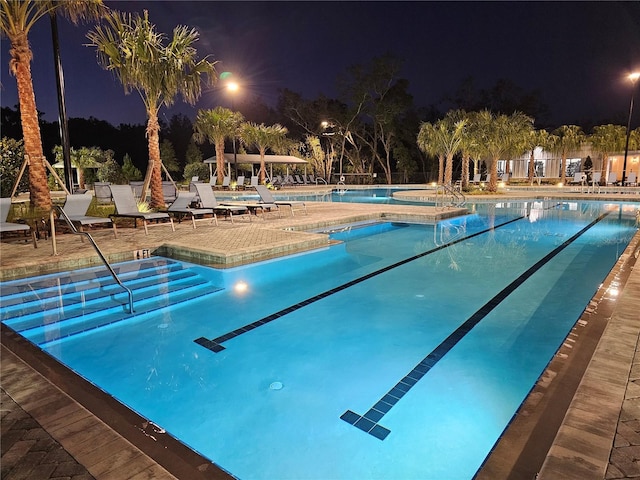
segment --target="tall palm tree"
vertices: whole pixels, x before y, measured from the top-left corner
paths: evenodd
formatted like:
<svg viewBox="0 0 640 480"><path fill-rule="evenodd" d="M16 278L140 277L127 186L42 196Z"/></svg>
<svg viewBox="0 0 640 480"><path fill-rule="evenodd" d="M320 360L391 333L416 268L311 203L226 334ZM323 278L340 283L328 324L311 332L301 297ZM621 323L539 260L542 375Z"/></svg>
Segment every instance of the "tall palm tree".
<svg viewBox="0 0 640 480"><path fill-rule="evenodd" d="M216 153L217 177L218 183L222 183L224 172L224 147L226 138L235 138L238 136L239 128L244 120L243 114L221 107L217 107L211 110L199 110L194 125L194 138L197 142L202 143L207 140L214 144Z"/></svg>
<svg viewBox="0 0 640 480"><path fill-rule="evenodd" d="M566 181L566 160L569 153L578 149L586 139L581 127L574 125L563 125L553 131L553 132L550 138L551 150L560 155L561 155L561 169L560 180L563 185Z"/></svg>
<svg viewBox="0 0 640 480"><path fill-rule="evenodd" d="M151 206L157 208L164 207L161 177L161 160L159 144L159 131L158 112L161 106L171 106L179 93L188 104L194 104L201 94L202 78L212 82L216 80L214 63L209 62L206 58L198 60L196 49L192 46L199 38L198 32L185 26L177 26L173 31L173 35L166 45L167 36L156 31L156 26L149 21L147 10L142 16L113 11L106 17L106 24L97 26L86 35L96 49L99 63L107 70L113 72L122 84L126 93L137 91L144 103L148 119L146 132L148 138L149 160L142 195L146 195L147 187L151 185Z"/></svg>
<svg viewBox="0 0 640 480"><path fill-rule="evenodd" d="M626 127L618 125L608 124L593 127L592 134L587 138L591 143L594 150L602 155L602 166L605 170L605 179L608 175L609 164L608 159L610 154L623 151L625 147L626 133Z"/></svg>
<svg viewBox="0 0 640 480"><path fill-rule="evenodd" d="M435 125L429 122L422 122L417 138L417 144L420 149L428 155L437 156L439 161L438 166L438 176L437 183L442 185L444 178L444 167L445 155L443 154L438 141L439 133Z"/></svg>
<svg viewBox="0 0 640 480"><path fill-rule="evenodd" d="M438 120L435 125L423 124L418 135L418 146L425 151L435 153L444 161L445 168L443 182L449 185L452 185L453 157L459 150L463 139L464 128L468 120L461 117L455 110L447 114L444 119Z"/></svg>
<svg viewBox="0 0 640 480"><path fill-rule="evenodd" d="M274 148L282 144L284 138L288 132L287 128L277 124L269 126L262 124L258 125L254 123L244 123L241 127L241 140L245 145L254 147L259 151L260 157L259 183L263 184L265 179L266 173L265 158L266 150L270 148Z"/></svg>
<svg viewBox="0 0 640 480"><path fill-rule="evenodd" d="M505 173L509 174L510 172L509 167L511 158L520 157L529 150L531 135L535 132L533 124L535 120L521 112L516 111L508 117L509 123L509 139L510 145L508 153L508 158L506 158L506 164Z"/></svg>
<svg viewBox="0 0 640 480"><path fill-rule="evenodd" d="M538 147L546 148L548 144L549 134L545 129L541 129L539 130L531 130L526 140L526 147L530 154L528 170L528 178L530 185L533 185L533 181L535 174L535 149Z"/></svg>
<svg viewBox="0 0 640 480"><path fill-rule="evenodd" d="M51 198L47 182L47 174L44 162L44 157L31 71L32 52L28 42L28 36L35 23L43 17L60 12L75 23L86 18L96 17L103 8L101 0L71 0L62 2L39 0L0 0L0 32L3 37L8 37L11 43L9 66L10 72L16 77L25 154L29 156L29 176L30 206L49 209L51 205Z"/></svg>

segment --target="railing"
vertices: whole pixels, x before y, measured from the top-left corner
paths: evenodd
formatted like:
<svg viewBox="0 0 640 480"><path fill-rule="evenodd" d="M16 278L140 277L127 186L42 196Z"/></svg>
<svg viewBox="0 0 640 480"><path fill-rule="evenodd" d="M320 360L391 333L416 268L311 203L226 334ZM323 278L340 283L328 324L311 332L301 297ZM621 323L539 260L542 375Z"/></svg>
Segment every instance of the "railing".
<svg viewBox="0 0 640 480"><path fill-rule="evenodd" d="M124 289L128 293L129 303L129 313L134 313L133 298L133 294L131 290L123 284L95 242L92 236L87 232L79 231L60 206L55 205L53 208L57 211L60 217L63 218L70 228L73 234L79 235L83 235L88 238L91 244L99 256L101 260L118 285ZM54 224L53 213L53 209L50 216L52 216L51 221L52 229ZM53 240L55 243L55 238Z"/></svg>
<svg viewBox="0 0 640 480"><path fill-rule="evenodd" d="M466 204L466 197L462 192L457 190L446 184L439 184L436 188L436 208L439 204L439 200L441 199L441 204L444 208L446 198L450 198L450 203L446 206L452 206L461 207Z"/></svg>

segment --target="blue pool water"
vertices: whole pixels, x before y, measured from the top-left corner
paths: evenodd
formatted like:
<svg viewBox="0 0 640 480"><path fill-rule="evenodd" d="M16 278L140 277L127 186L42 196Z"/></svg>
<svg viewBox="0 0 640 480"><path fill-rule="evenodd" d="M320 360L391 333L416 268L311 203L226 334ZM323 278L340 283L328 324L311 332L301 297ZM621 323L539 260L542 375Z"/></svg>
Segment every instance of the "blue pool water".
<svg viewBox="0 0 640 480"><path fill-rule="evenodd" d="M363 203L417 205L428 205L431 203L425 202L416 202L393 199L393 193L408 189L399 187L393 188L377 188L347 188L343 189L335 188L332 192L325 194L290 194L277 191L273 193L276 200L292 200L313 201L343 203ZM241 192L233 198L237 200L254 200L258 198L257 195L245 192Z"/></svg>
<svg viewBox="0 0 640 480"><path fill-rule="evenodd" d="M562 202L525 202L473 206L474 214L433 225L386 223L339 230L331 235L343 243L313 252L226 270L218 270L167 260L161 268L187 267L174 274L198 292L193 299L113 323L57 339L56 309L44 315L45 326L34 335L42 349L240 479L471 479L637 229L634 207L617 204ZM24 282L3 282L2 293L21 289ZM129 272L142 267L141 262L129 262L118 267ZM7 302L3 302L2 319L8 325L18 321L9 319ZM78 302L88 306L88 292ZM166 291L178 288L167 282ZM187 278L186 270L199 279Z"/></svg>

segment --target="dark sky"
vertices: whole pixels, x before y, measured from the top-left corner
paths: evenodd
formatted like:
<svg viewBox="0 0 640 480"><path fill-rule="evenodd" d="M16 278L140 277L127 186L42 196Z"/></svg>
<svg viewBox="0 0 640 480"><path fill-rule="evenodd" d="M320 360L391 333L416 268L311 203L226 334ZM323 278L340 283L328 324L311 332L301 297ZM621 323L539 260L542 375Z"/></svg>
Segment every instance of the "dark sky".
<svg viewBox="0 0 640 480"><path fill-rule="evenodd" d="M336 97L336 79L350 65L366 62L389 51L406 61L402 76L408 79L417 107L437 103L445 93L453 93L465 77L472 76L478 88L490 87L500 78L508 78L526 90L539 89L555 124L574 123L587 119L626 122L631 94L630 82L624 78L631 70L640 70L640 2L409 2L389 1L325 2L106 1L107 6L125 11L149 11L151 22L168 35L178 23L194 27L202 34L197 46L200 56L209 55L219 62L217 71L232 71L245 86L244 94L261 96L266 103L275 104L279 89L288 88L312 99L321 93ZM74 26L62 18L58 19L65 80L68 117L94 117L114 124L146 122L143 104L136 92L125 96L121 84L96 64L95 50L85 46L88 25ZM34 55L32 70L37 105L49 122L58 119L49 19L42 19L29 36ZM178 100L173 108L160 111L165 120L175 113L184 113L193 118L197 109L231 105L225 92L207 91L193 109ZM1 106L15 107L17 100L15 79L8 74L8 39L2 39Z"/></svg>

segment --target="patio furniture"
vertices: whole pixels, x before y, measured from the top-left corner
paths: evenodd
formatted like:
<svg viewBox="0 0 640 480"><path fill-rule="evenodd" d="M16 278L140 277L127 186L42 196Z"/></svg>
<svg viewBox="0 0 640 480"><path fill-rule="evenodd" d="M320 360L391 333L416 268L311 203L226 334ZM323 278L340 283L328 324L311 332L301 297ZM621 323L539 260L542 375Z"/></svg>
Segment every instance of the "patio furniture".
<svg viewBox="0 0 640 480"><path fill-rule="evenodd" d="M34 248L37 248L37 245L35 231L27 224L7 222L7 220L11 207L11 200L10 196L5 198L0 198L0 233L19 232L30 233L32 238Z"/></svg>
<svg viewBox="0 0 640 480"><path fill-rule="evenodd" d="M110 182L94 182L94 195L98 204L108 204L112 203L112 197L110 187Z"/></svg>
<svg viewBox="0 0 640 480"><path fill-rule="evenodd" d="M228 215L233 224L233 213L239 214L250 213L248 207L240 205L223 205L218 203L214 193L210 185L203 183L193 183L197 191L201 208L210 209L215 212L222 213L226 216Z"/></svg>
<svg viewBox="0 0 640 480"><path fill-rule="evenodd" d="M116 209L116 213L110 215L111 219L120 217L125 218L133 218L135 227L137 219L141 219L144 225L145 235L148 235L148 221L153 220L169 220L173 231L175 231L172 217L168 213L162 212L141 212L138 207L133 191L129 185L111 185L110 188Z"/></svg>
<svg viewBox="0 0 640 480"><path fill-rule="evenodd" d="M179 221L183 215L190 216L194 229L196 229L196 223L195 221L197 216L203 216L209 214L213 215L211 223L215 223L217 226L217 218L213 209L209 208L192 208L190 205L194 202L197 195L191 192L178 192L178 195L172 205L167 210L168 213L177 217Z"/></svg>
<svg viewBox="0 0 640 480"><path fill-rule="evenodd" d="M113 230L114 238L117 238L116 226L115 225L111 218L104 217L88 216L87 212L90 206L93 196L89 194L73 194L67 196L64 206L62 208L68 219L79 226L79 231L83 231L83 227L86 226L101 224L111 224Z"/></svg>
<svg viewBox="0 0 640 480"><path fill-rule="evenodd" d="M260 197L262 203L269 204L274 204L278 207L282 205L289 206L292 218L294 215L294 207L301 207L307 215L306 205L303 201L287 200L275 200L270 191L263 185L256 186L256 190Z"/></svg>

